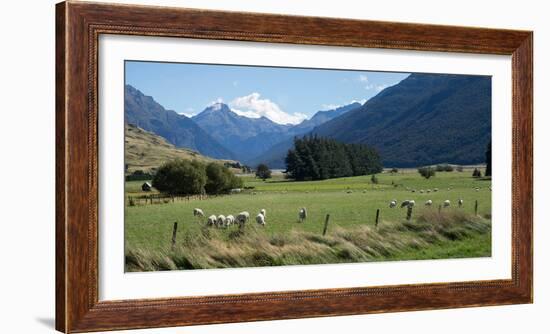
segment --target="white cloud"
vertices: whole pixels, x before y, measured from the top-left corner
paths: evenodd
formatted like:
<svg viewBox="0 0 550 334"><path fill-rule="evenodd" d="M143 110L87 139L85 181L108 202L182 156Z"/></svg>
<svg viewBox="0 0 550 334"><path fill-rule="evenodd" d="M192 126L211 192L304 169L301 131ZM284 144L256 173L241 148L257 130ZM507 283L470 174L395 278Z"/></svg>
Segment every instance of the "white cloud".
<svg viewBox="0 0 550 334"><path fill-rule="evenodd" d="M373 84L368 84L370 85L366 85L365 88L367 90L374 90L378 92L379 92L388 87L388 85L386 84L377 85Z"/></svg>
<svg viewBox="0 0 550 334"><path fill-rule="evenodd" d="M252 118L265 117L276 123L283 124L298 124L308 117L304 114L298 113L290 114L285 112L275 103L268 99L262 98L260 94L256 92L254 92L246 96L238 97L229 103L230 106L237 114Z"/></svg>
<svg viewBox="0 0 550 334"><path fill-rule="evenodd" d="M223 99L224 98L219 97L218 98L212 101L207 105L209 106L213 106L211 105L219 104L224 102Z"/></svg>
<svg viewBox="0 0 550 334"><path fill-rule="evenodd" d="M323 109L321 110L332 110L340 107L344 105L330 104L322 104L321 108Z"/></svg>
<svg viewBox="0 0 550 334"><path fill-rule="evenodd" d="M188 107L190 108L186 108L183 112L178 112L178 114L183 115L190 118L191 117L195 115L196 115L196 111L192 107Z"/></svg>
<svg viewBox="0 0 550 334"><path fill-rule="evenodd" d="M231 108L232 111L238 115L243 116L250 118L259 118L262 116L252 111L244 111L233 108Z"/></svg>
<svg viewBox="0 0 550 334"><path fill-rule="evenodd" d="M360 74L359 77L359 81L362 82L368 82L369 80L368 81L368 76L365 74Z"/></svg>
<svg viewBox="0 0 550 334"><path fill-rule="evenodd" d="M341 104L322 104L321 106L321 110L332 110L351 104L355 103L359 103L362 105L368 100L366 99L356 100L354 99L347 103Z"/></svg>
<svg viewBox="0 0 550 334"><path fill-rule="evenodd" d="M358 103L362 105L366 103L368 99L363 99L359 100L354 100L350 101L349 105L350 104L355 103Z"/></svg>

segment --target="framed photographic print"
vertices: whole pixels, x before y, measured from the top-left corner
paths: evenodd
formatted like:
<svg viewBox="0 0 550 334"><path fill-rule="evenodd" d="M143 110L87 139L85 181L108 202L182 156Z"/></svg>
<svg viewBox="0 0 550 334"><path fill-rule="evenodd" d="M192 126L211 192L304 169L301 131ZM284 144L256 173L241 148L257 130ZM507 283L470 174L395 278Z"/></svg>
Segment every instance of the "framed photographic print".
<svg viewBox="0 0 550 334"><path fill-rule="evenodd" d="M57 5L56 34L56 146L57 154L56 197L56 329L65 332L111 330L509 304L532 303L532 32L521 31L125 5L67 1Z"/></svg>

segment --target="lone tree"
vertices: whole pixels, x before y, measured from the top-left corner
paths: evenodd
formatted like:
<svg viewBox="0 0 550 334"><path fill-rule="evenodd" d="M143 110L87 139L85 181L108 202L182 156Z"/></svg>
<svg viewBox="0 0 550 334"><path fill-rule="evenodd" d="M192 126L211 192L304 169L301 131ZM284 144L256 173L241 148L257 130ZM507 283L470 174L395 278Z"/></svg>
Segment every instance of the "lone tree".
<svg viewBox="0 0 550 334"><path fill-rule="evenodd" d="M420 174L422 176L427 179L428 179L433 176L435 176L435 169L431 167L422 167L418 169L418 171Z"/></svg>
<svg viewBox="0 0 550 334"><path fill-rule="evenodd" d="M374 184L378 184L378 179L376 175L377 174L372 174L371 179L371 183Z"/></svg>
<svg viewBox="0 0 550 334"><path fill-rule="evenodd" d="M485 176L491 176L492 174L492 158L491 145L491 141L490 141L487 146L486 155L486 167Z"/></svg>
<svg viewBox="0 0 550 334"><path fill-rule="evenodd" d="M262 163L263 164L259 164L256 169L256 177L260 178L265 181L266 179L271 178L271 171L267 165Z"/></svg>

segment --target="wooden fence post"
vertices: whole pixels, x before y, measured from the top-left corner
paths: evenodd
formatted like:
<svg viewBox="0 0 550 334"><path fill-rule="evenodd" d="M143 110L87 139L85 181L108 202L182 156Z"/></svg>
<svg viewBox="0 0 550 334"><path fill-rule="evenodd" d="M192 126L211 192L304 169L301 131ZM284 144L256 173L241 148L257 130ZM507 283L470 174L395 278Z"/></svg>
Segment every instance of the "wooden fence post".
<svg viewBox="0 0 550 334"><path fill-rule="evenodd" d="M177 222L174 222L173 228L172 239L172 251L175 247L176 241L177 225Z"/></svg>
<svg viewBox="0 0 550 334"><path fill-rule="evenodd" d="M477 217L478 213L478 200L476 200L475 203L475 214Z"/></svg>
<svg viewBox="0 0 550 334"><path fill-rule="evenodd" d="M407 221L410 221L412 216L413 207L412 206L408 206L407 209L407 215L406 217Z"/></svg>
<svg viewBox="0 0 550 334"><path fill-rule="evenodd" d="M322 236L323 235L324 237L327 231L328 225L329 224L330 214L327 214L326 216L323 232Z"/></svg>
<svg viewBox="0 0 550 334"><path fill-rule="evenodd" d="M380 209L377 209L376 213L375 226L376 228L378 225L379 221L379 217Z"/></svg>

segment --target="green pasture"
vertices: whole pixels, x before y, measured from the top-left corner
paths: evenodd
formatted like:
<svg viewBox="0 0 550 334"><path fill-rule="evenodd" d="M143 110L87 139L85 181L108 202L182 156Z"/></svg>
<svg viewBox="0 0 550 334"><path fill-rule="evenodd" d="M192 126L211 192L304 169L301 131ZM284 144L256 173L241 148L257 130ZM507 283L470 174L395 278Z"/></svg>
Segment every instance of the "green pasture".
<svg viewBox="0 0 550 334"><path fill-rule="evenodd" d="M380 209L379 227L405 221L406 209L396 208L389 208L389 202L394 198L399 204L404 200L415 200L416 204L413 211L413 219L424 210L438 210L438 205L449 199L455 209L459 198L464 199L464 206L460 209L473 215L475 201L478 201L478 214L483 217L491 218L491 202L490 179L475 179L471 177L471 171L457 172L438 172L435 177L425 180L414 170L406 170L397 174L383 173L377 175L378 184L371 184L371 176L363 176L317 181L294 182L283 178L282 174L275 174L273 179L262 181L250 175L243 176L246 187L254 187L237 194L212 197L205 200L178 201L162 204L125 206L125 237L127 249L140 249L150 251L164 251L170 247L173 223L178 221L178 238L191 238L204 232L200 220L193 216L193 208L201 208L206 216L215 215L236 215L242 211L248 211L252 217L246 229L254 229L255 233L263 233L270 237L297 231L321 234L326 215L330 214L328 234L337 229L352 229L364 226L374 227L376 210ZM415 258L445 257L449 250L463 251L464 241L468 244L465 254L477 254L476 245L462 240L460 245L437 244L433 249L420 251ZM231 227L227 229L212 229L211 236L226 241L237 228ZM141 185L143 181L126 182L127 195L141 196ZM254 218L261 209L267 209L266 226L258 231ZM490 247L490 236L479 236L476 240L484 250L483 255ZM301 207L307 207L308 219L303 223L298 223L298 212ZM407 258L406 254L394 254L390 257L397 259ZM429 198L434 204L430 209L423 205ZM438 188L437 193L432 190Z"/></svg>

